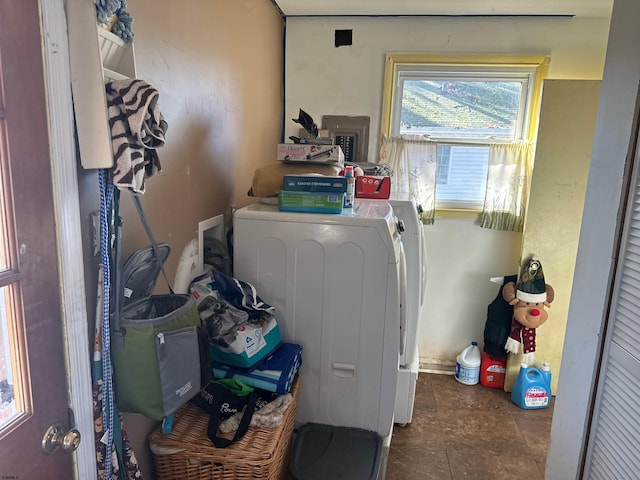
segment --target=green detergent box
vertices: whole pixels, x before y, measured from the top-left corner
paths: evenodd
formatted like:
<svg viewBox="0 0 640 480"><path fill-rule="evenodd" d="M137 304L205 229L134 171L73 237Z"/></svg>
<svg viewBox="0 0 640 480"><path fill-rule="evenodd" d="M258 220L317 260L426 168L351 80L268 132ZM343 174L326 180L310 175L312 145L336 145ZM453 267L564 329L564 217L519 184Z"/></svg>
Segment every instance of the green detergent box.
<svg viewBox="0 0 640 480"><path fill-rule="evenodd" d="M333 213L338 214L342 212L344 197L344 193L328 192L316 192L280 190L278 193L278 203L280 211L312 213Z"/></svg>

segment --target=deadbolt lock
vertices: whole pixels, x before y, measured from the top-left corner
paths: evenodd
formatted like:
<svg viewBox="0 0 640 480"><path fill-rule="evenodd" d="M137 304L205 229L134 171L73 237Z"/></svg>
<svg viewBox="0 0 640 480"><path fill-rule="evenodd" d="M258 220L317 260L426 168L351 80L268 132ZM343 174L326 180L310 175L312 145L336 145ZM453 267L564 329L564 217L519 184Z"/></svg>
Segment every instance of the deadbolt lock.
<svg viewBox="0 0 640 480"><path fill-rule="evenodd" d="M61 424L53 424L46 431L42 441L42 449L45 454L53 454L60 446L65 452L70 453L76 450L80 444L81 438L80 432L74 428L65 433Z"/></svg>

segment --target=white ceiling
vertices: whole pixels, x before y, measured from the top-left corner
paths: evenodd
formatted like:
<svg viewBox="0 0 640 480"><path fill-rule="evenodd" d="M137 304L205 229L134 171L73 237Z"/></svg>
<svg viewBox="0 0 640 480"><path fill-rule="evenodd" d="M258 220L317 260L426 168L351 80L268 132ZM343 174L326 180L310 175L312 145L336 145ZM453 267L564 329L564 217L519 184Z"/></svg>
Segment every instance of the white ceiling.
<svg viewBox="0 0 640 480"><path fill-rule="evenodd" d="M573 15L581 17L610 17L613 0L273 0L286 16L324 16L347 15L502 15Z"/></svg>

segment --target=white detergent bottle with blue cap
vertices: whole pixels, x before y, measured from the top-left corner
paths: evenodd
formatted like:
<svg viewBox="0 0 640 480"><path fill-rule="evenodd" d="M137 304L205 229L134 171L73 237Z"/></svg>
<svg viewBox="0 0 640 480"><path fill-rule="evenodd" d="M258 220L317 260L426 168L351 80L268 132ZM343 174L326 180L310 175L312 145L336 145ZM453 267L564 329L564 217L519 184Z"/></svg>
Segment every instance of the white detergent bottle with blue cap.
<svg viewBox="0 0 640 480"><path fill-rule="evenodd" d="M551 395L551 372L549 364L545 362L540 369L522 364L518 376L515 381L512 389L511 398L514 403L521 408L526 409L533 409L546 408L550 405Z"/></svg>
<svg viewBox="0 0 640 480"><path fill-rule="evenodd" d="M456 365L455 378L461 383L468 385L474 385L478 383L480 377L481 355L477 342L473 341L470 345L463 350L456 358Z"/></svg>

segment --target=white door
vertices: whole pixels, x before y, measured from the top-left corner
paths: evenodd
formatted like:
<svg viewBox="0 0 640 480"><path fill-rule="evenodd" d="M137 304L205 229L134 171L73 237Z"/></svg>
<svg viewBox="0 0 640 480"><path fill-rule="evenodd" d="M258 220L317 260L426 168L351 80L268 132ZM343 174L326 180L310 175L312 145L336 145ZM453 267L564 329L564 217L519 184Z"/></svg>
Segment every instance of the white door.
<svg viewBox="0 0 640 480"><path fill-rule="evenodd" d="M637 451L640 440L640 314L640 225L640 150L636 150L630 191L628 196L626 216L612 295L593 416L591 420L591 432L588 442L584 478L603 479L625 479L638 478L640 470L640 456Z"/></svg>

